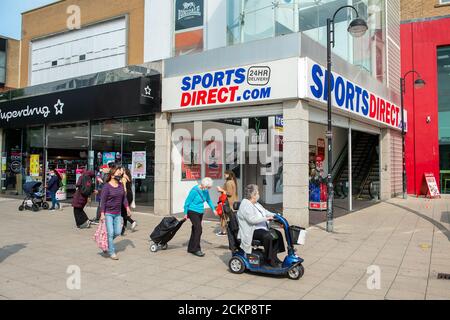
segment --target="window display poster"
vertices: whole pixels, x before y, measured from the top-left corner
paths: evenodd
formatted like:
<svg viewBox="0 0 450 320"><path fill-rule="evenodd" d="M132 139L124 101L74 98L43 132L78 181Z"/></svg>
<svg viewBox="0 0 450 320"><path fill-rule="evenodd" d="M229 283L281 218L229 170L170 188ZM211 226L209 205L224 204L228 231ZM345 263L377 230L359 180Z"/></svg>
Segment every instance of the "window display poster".
<svg viewBox="0 0 450 320"><path fill-rule="evenodd" d="M283 159L281 158L279 158L279 166L277 172L274 176L274 193L283 193Z"/></svg>
<svg viewBox="0 0 450 320"><path fill-rule="evenodd" d="M201 172L200 149L200 141L196 140L191 140L183 139L182 144L182 159L181 163L182 169L182 180L197 180L201 179Z"/></svg>
<svg viewBox="0 0 450 320"><path fill-rule="evenodd" d="M284 120L283 115L279 115L275 116L275 129L279 132L283 132L284 126Z"/></svg>
<svg viewBox="0 0 450 320"><path fill-rule="evenodd" d="M33 177L38 177L40 173L40 166L39 162L40 156L35 154L31 154L33 155L30 155L30 176Z"/></svg>
<svg viewBox="0 0 450 320"><path fill-rule="evenodd" d="M113 163L115 163L116 159L116 153L114 152L104 152L103 155L103 165L107 165L112 162Z"/></svg>
<svg viewBox="0 0 450 320"><path fill-rule="evenodd" d="M138 151L136 152L132 152L132 178L135 179L145 179L146 177L146 151Z"/></svg>
<svg viewBox="0 0 450 320"><path fill-rule="evenodd" d="M67 198L67 170L65 169L56 169L56 170L60 175L62 179L62 181L61 181L63 186L57 191L56 196L57 200L66 200Z"/></svg>
<svg viewBox="0 0 450 320"><path fill-rule="evenodd" d="M275 135L274 138L275 151L282 152L283 152L283 141L284 136L282 135Z"/></svg>
<svg viewBox="0 0 450 320"><path fill-rule="evenodd" d="M213 140L211 141L205 141L205 177L209 177L212 179L222 179L223 175L222 174L223 170L222 151L222 143L218 141Z"/></svg>
<svg viewBox="0 0 450 320"><path fill-rule="evenodd" d="M226 148L226 159L225 161L226 165L225 167L227 171L233 171L236 177L236 179L240 179L241 172L240 168L239 159L240 153L239 146L237 142L232 143L227 143Z"/></svg>

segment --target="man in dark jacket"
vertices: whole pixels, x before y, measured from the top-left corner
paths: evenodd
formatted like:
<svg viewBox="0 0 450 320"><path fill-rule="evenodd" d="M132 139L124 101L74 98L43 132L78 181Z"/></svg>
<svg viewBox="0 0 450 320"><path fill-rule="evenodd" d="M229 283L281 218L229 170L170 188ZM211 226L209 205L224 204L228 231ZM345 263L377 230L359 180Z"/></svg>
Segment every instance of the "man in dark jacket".
<svg viewBox="0 0 450 320"><path fill-rule="evenodd" d="M47 190L49 191L52 203L50 210L53 211L57 208L54 207L58 206L58 209L61 209L61 206L59 202L56 197L56 194L60 187L60 182L61 178L56 170L51 170L50 173L50 178L47 185Z"/></svg>
<svg viewBox="0 0 450 320"><path fill-rule="evenodd" d="M84 209L88 201L88 199L94 190L95 186L93 182L93 178L95 177L95 173L92 171L86 171L78 180L76 184L77 188L72 201L72 205L74 209L74 215L77 227L81 229L88 228L90 227L91 223L87 215L84 211ZM82 194L83 183L85 183L87 188L91 190L90 191L88 196Z"/></svg>

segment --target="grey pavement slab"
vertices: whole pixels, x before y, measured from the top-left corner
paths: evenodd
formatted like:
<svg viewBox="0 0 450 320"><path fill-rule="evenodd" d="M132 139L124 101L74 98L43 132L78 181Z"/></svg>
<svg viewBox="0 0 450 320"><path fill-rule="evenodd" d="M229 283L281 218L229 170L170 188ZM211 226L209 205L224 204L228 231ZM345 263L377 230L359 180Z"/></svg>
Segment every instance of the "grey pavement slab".
<svg viewBox="0 0 450 320"><path fill-rule="evenodd" d="M218 225L217 221L204 221L202 247L206 254L202 259L186 253L186 247L190 232L190 223L183 227L169 244L168 250L151 253L149 249L149 234L162 218L149 214L133 213L138 225L136 232L127 231L126 235L115 240L119 261L113 261L99 252L92 238L96 227L81 231L74 226L73 212L70 207L51 213L44 211L37 213L17 211L18 200L0 198L0 299L37 299L41 300L62 299L112 299L116 300L137 299L165 300L170 299L293 299L346 299L351 300L370 299L450 299L450 280L437 280L437 273L450 273L450 197L430 201L411 197L406 200L396 199L376 203L335 219L334 233L325 232L325 223L316 222L309 227L306 245L297 247L299 255L304 258L305 276L296 282L283 277L272 277L247 272L240 275L232 274L228 269L229 252L227 238L214 235ZM80 289L74 288L72 280L74 266L80 269ZM91 218L95 215L95 207L86 209ZM368 288L368 283L379 283L379 288Z"/></svg>

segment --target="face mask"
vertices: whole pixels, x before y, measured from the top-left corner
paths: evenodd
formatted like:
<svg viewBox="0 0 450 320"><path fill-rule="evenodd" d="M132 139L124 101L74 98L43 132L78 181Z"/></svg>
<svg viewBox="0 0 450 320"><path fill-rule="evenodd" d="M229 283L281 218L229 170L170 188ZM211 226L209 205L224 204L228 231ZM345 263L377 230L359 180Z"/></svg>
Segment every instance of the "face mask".
<svg viewBox="0 0 450 320"><path fill-rule="evenodd" d="M114 179L118 181L120 181L122 177L120 176L114 176Z"/></svg>
<svg viewBox="0 0 450 320"><path fill-rule="evenodd" d="M258 202L260 198L260 197L259 193L257 196L256 194L256 201Z"/></svg>

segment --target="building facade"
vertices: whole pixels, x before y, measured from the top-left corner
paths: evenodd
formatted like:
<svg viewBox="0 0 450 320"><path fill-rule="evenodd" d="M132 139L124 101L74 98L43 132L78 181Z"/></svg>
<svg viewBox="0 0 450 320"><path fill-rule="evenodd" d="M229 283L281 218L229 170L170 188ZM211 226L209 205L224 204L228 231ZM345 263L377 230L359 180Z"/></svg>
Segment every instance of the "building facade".
<svg viewBox="0 0 450 320"><path fill-rule="evenodd" d="M110 1L64 0L23 14L23 28L20 91L14 91L0 102L3 120L2 170L3 191L19 192L17 185L30 179L44 179L48 167L71 165L72 185L79 169L91 168L95 170L106 161L115 161L135 169L137 155L146 161L147 183L136 177L134 187L158 215L177 214L183 211L183 202L191 187L204 177L212 177L215 187L223 185L226 170L236 176L240 199L246 185L251 183L259 185L262 203L271 210L282 211L294 224L308 226L311 210L326 210L325 176L330 172L336 188L336 209L350 211L380 199L387 199L401 192L401 127L408 122L399 112L400 42L400 1L370 0L305 2L298 0L266 1L214 0L164 1L156 0ZM333 108L333 151L330 155L326 147L326 21L339 7L352 4L370 28L360 39L351 37L346 28L356 13L342 9L335 19L336 41L333 50L332 100ZM19 123L28 106L49 106L53 113L36 123L24 125ZM81 118L56 119L65 99L72 113L83 100L87 106ZM78 6L81 16L81 29L67 30L67 19L73 15L73 5ZM76 100L89 93L94 96L109 95L104 99ZM126 107L134 93L145 99L134 100L134 107ZM214 187L210 192L214 202L219 197ZM159 102L158 75L161 80L161 98ZM328 156L334 160L331 168L327 167ZM111 114L109 105L115 105Z"/></svg>
<svg viewBox="0 0 450 320"><path fill-rule="evenodd" d="M450 24L450 1L425 0L417 1L402 1L402 22L401 26L402 56L402 75L411 70L417 71L426 82L425 88L414 89L413 82L418 77L411 73L406 79L405 107L408 111L409 123L409 129L406 138L406 149L408 188L408 193L415 194L423 194L424 174L430 173L434 175L442 193L450 193L450 60L450 35L448 31Z"/></svg>
<svg viewBox="0 0 450 320"><path fill-rule="evenodd" d="M58 2L23 13L22 18L22 33L20 61L20 89L6 92L0 97L0 114L2 165L2 193L10 195L21 195L23 184L29 181L39 181L45 183L49 169L57 169L63 177L64 187L60 189L57 196L62 200L70 200L74 192L77 179L86 170L94 170L98 173L101 166L112 162L119 163L131 170L135 183L136 206L153 207L154 179L155 128L160 116L160 101L161 63L143 65L144 17L144 0L110 1L67 0Z"/></svg>
<svg viewBox="0 0 450 320"><path fill-rule="evenodd" d="M20 46L20 41L13 39L0 36L0 93L14 88L19 88L19 68Z"/></svg>

